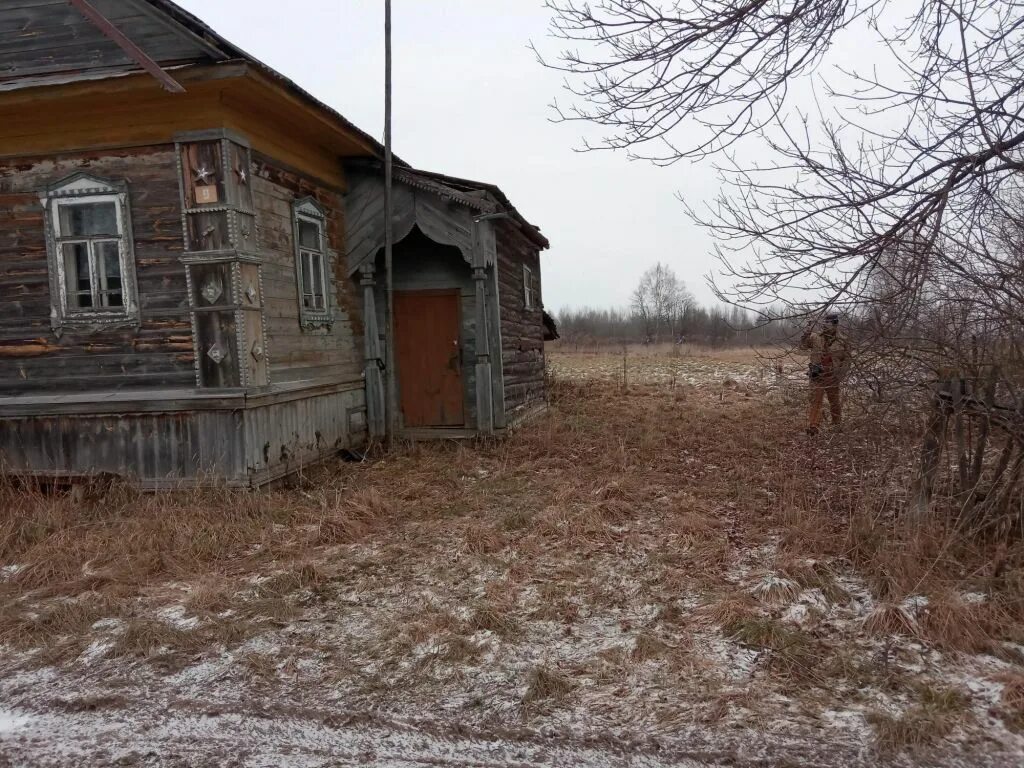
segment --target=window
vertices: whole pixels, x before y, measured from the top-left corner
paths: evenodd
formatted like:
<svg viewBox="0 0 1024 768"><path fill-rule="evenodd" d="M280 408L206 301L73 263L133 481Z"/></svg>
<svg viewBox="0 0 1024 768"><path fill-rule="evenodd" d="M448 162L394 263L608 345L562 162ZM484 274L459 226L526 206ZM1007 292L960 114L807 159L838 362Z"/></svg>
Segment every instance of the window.
<svg viewBox="0 0 1024 768"><path fill-rule="evenodd" d="M93 328L129 323L137 325L138 315L126 184L106 181L84 174L77 174L47 189L42 198L47 220L47 242L50 267L53 325L58 332L69 326Z"/></svg>
<svg viewBox="0 0 1024 768"><path fill-rule="evenodd" d="M331 271L329 254L324 235L325 215L322 208L311 198L306 198L294 204L296 257L296 272L300 309L300 323L304 328L331 327L333 323L333 314L330 299L330 279Z"/></svg>
<svg viewBox="0 0 1024 768"><path fill-rule="evenodd" d="M527 309L534 309L536 300L534 280L533 277L533 272L529 267L524 265L523 268L523 281L524 307Z"/></svg>

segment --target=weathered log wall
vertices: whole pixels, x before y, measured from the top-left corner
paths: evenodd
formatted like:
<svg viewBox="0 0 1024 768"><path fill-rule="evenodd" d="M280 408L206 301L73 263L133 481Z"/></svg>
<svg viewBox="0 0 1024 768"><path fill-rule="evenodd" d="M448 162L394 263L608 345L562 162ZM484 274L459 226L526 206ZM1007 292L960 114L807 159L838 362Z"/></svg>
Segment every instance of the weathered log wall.
<svg viewBox="0 0 1024 768"><path fill-rule="evenodd" d="M545 396L544 372L545 368L539 250L510 225L503 223L498 232L498 270L502 349L506 418L510 422L531 408L543 403ZM523 275L523 265L532 269L535 289L532 308L526 308Z"/></svg>
<svg viewBox="0 0 1024 768"><path fill-rule="evenodd" d="M194 385L193 354L184 268L179 261L183 249L179 191L173 145L163 145L145 148L64 155L57 158L27 158L0 161L0 393L72 389L81 390ZM43 208L38 194L48 185L79 171L128 183L132 219L141 327L85 331L69 328L58 338L50 324L51 303Z"/></svg>
<svg viewBox="0 0 1024 768"><path fill-rule="evenodd" d="M267 156L253 152L254 194L260 251L262 257L271 381L276 383L306 381L339 381L357 378L361 375L363 361L358 286L348 278L343 256L345 229L343 200L340 192L312 178L283 167ZM296 199L312 196L326 211L328 245L332 253L334 277L335 321L331 329L303 329L300 325L300 310L297 292L292 204Z"/></svg>

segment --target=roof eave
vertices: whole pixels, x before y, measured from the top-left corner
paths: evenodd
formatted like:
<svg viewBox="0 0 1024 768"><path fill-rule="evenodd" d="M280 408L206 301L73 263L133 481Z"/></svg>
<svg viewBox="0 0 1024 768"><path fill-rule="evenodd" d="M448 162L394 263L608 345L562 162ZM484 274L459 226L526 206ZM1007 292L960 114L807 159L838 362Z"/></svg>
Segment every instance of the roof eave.
<svg viewBox="0 0 1024 768"><path fill-rule="evenodd" d="M537 226L528 221L515 207L504 193L497 185L465 179L435 172L405 166L395 170L396 174L402 182L440 194L453 201L486 214L507 213L519 228L521 233L541 250L550 249L550 243ZM367 159L355 159L348 161L351 165L383 172L380 161ZM458 184L480 192L484 197L470 196L464 191L447 185ZM431 184L417 183L417 179L427 180ZM443 189L436 189L439 184Z"/></svg>

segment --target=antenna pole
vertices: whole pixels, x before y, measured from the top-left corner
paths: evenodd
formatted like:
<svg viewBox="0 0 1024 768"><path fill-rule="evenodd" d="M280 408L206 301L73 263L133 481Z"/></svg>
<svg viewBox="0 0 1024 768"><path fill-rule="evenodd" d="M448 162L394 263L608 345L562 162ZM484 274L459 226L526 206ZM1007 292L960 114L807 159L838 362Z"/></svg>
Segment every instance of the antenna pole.
<svg viewBox="0 0 1024 768"><path fill-rule="evenodd" d="M391 0L384 0L385 14L385 115L384 124L385 226L384 239L387 304L386 339L386 407L388 444L392 449L395 443L397 425L396 410L395 383L393 255L392 138L392 60L391 37Z"/></svg>

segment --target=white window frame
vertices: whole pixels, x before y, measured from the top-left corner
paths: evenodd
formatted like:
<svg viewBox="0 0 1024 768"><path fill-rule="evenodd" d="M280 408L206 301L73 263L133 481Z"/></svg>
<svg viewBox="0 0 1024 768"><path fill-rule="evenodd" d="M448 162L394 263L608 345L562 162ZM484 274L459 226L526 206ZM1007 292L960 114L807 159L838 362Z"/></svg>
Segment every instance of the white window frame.
<svg viewBox="0 0 1024 768"><path fill-rule="evenodd" d="M535 293L533 281L533 271L529 266L524 264L523 267L523 283L524 309L535 309Z"/></svg>
<svg viewBox="0 0 1024 768"><path fill-rule="evenodd" d="M293 203L293 232L295 257L296 284L298 297L300 326L307 331L321 328L332 329L334 322L332 267L332 260L326 237L326 216L323 208L312 197L306 197ZM316 294L304 284L303 265L307 259L311 262L310 275L313 271L314 262L319 262L322 291L322 308L311 308L306 306L305 297ZM300 221L317 226L319 236L319 250L304 247L300 240Z"/></svg>
<svg viewBox="0 0 1024 768"><path fill-rule="evenodd" d="M66 330L97 331L113 327L138 326L140 320L128 190L126 182L106 180L83 173L77 173L46 188L40 197L44 209L51 296L51 324L58 337ZM60 211L62 207L97 203L114 203L118 230L116 237L70 237L61 232ZM93 299L91 308L74 307L69 302L63 244L85 242L89 249L90 283ZM101 307L97 301L101 281L96 269L95 246L101 242L117 242L121 278L121 306Z"/></svg>

